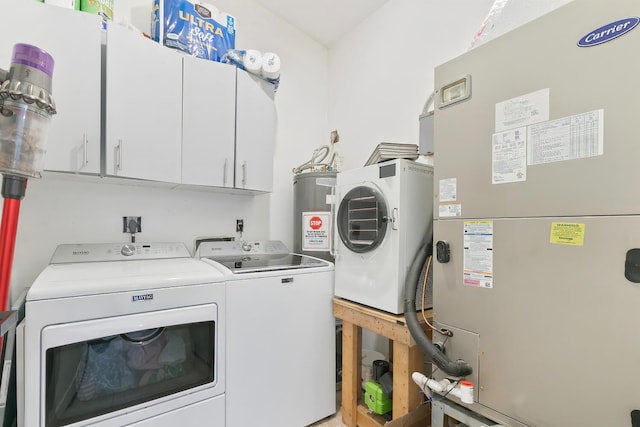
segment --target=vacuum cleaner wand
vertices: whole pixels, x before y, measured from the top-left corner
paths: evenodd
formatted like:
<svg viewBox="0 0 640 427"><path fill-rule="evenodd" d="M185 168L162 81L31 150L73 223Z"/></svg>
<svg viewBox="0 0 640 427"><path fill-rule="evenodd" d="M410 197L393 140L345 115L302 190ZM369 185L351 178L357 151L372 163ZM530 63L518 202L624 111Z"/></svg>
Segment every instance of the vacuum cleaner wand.
<svg viewBox="0 0 640 427"><path fill-rule="evenodd" d="M15 44L13 50L10 71L0 70L0 172L3 176L2 193L4 200L0 233L0 311L5 311L7 307L20 204L25 195L28 177L40 178L44 165L47 137L47 130L51 116L56 113L55 103L51 94L54 60L48 53L37 47L26 44Z"/></svg>

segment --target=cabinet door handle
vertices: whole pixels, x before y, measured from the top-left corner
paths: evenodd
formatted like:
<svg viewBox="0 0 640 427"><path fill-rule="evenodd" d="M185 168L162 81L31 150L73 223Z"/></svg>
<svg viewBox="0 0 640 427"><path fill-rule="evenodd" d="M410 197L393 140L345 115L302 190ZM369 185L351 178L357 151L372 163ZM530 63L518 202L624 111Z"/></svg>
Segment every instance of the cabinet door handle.
<svg viewBox="0 0 640 427"><path fill-rule="evenodd" d="M83 135L83 163L81 167L82 168L86 167L88 164L88 140L87 135L85 132Z"/></svg>
<svg viewBox="0 0 640 427"><path fill-rule="evenodd" d="M246 187L246 175L247 163L245 160L242 165L242 184L243 188Z"/></svg>
<svg viewBox="0 0 640 427"><path fill-rule="evenodd" d="M228 160L229 159L225 158L223 169L223 186L226 186L227 182L227 172Z"/></svg>
<svg viewBox="0 0 640 427"><path fill-rule="evenodd" d="M122 169L122 157L123 141L119 138L118 143L118 144L116 148L117 152L116 159L116 171L121 171Z"/></svg>

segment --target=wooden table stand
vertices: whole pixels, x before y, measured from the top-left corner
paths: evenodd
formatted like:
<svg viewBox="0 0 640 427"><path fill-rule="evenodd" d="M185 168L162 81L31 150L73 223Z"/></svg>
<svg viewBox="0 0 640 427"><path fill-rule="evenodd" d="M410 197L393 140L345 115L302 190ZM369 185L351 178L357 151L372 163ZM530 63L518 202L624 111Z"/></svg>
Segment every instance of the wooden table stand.
<svg viewBox="0 0 640 427"><path fill-rule="evenodd" d="M424 400L419 388L411 379L412 372L424 372L424 355L411 336L403 315L395 315L338 298L334 298L333 303L334 316L342 320L342 422L349 427L376 427L384 424L383 418L369 412L368 407L362 403L361 375L362 327L389 339L392 352L393 393L392 406L393 419L400 418L416 408ZM428 310L426 316L431 319L432 311ZM421 318L421 324L425 323Z"/></svg>

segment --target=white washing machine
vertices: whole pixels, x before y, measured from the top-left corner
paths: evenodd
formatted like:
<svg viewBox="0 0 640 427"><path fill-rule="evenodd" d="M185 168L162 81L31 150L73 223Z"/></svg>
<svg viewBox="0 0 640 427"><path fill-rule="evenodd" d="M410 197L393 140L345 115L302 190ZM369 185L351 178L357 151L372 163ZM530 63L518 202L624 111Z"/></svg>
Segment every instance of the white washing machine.
<svg viewBox="0 0 640 427"><path fill-rule="evenodd" d="M335 295L362 304L396 314L404 313L404 289L406 275L421 244L431 238L432 229L433 185L433 170L431 166L404 159L396 159L338 173L337 178L336 196L338 203L336 222L339 239L336 239L335 284Z"/></svg>
<svg viewBox="0 0 640 427"><path fill-rule="evenodd" d="M225 278L219 271L192 258L182 243L153 243L149 244L110 244L62 245L57 248L50 263L36 279L26 295L25 320L18 326L18 422L20 426L147 426L151 427L200 426L205 418L208 425L223 427L225 423Z"/></svg>
<svg viewBox="0 0 640 427"><path fill-rule="evenodd" d="M227 387L226 391L227 413L227 427L302 427L335 413L336 409L335 352L335 322L332 305L334 264L321 259L290 253L286 246L278 241L259 242L206 242L199 246L196 256L205 262L216 267L225 274L227 282Z"/></svg>

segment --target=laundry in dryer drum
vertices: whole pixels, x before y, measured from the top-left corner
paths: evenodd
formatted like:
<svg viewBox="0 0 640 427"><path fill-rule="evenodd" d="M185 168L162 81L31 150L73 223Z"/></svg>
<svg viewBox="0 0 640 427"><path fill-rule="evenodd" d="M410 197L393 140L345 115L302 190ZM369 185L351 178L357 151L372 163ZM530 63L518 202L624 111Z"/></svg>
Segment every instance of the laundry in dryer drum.
<svg viewBox="0 0 640 427"><path fill-rule="evenodd" d="M235 49L235 34L236 22L235 17L227 13L221 12L213 5L198 3L187 0L154 0L151 27L151 33L152 39L169 47L178 49L191 55L201 58L220 62L223 55L230 49Z"/></svg>

